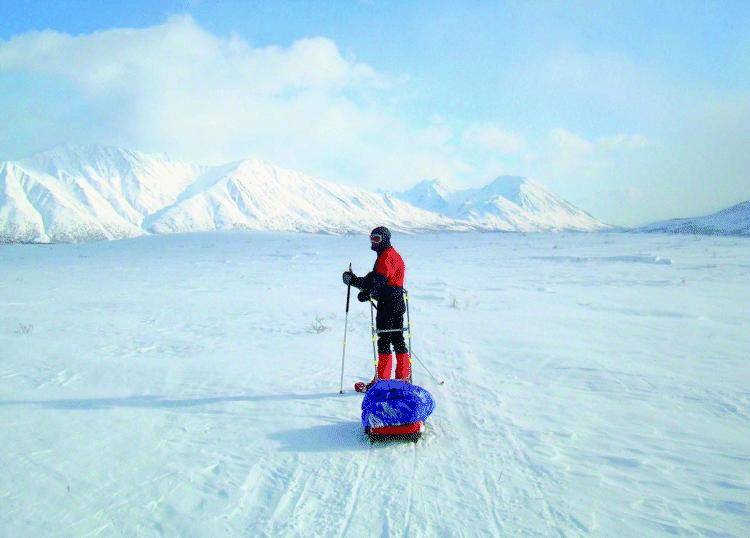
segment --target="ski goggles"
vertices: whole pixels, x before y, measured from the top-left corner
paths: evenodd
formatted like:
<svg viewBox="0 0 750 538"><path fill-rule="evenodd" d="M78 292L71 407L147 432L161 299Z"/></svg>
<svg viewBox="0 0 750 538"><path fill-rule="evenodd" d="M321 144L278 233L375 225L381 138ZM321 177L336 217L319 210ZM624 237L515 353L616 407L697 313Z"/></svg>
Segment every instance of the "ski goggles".
<svg viewBox="0 0 750 538"><path fill-rule="evenodd" d="M370 242L373 244L380 244L383 240L383 239L382 235L378 234L371 234L370 237Z"/></svg>

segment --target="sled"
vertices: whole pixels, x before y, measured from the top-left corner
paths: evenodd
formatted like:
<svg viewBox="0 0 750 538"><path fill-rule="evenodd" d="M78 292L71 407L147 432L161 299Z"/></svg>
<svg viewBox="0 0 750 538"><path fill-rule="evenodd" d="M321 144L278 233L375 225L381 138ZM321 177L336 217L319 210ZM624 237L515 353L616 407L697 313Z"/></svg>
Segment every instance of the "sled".
<svg viewBox="0 0 750 538"><path fill-rule="evenodd" d="M359 381L361 382L356 382L354 385L354 390L357 392L362 393L366 393L366 384L367 383Z"/></svg>
<svg viewBox="0 0 750 538"><path fill-rule="evenodd" d="M414 422L414 423L392 426L387 426L371 428L366 426L365 432L372 442L379 441L390 441L397 440L417 442L421 437L425 430L425 425L423 421Z"/></svg>

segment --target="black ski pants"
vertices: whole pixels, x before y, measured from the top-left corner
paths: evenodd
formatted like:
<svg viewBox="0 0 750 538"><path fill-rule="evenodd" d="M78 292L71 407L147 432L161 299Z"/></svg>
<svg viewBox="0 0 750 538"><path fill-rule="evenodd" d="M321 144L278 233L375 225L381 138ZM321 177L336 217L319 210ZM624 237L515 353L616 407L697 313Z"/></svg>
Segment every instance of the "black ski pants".
<svg viewBox="0 0 750 538"><path fill-rule="evenodd" d="M393 329L403 329L404 311L397 305L389 304L389 302L381 301L378 305L376 320L376 330ZM396 354L408 353L408 349L405 342L403 331L378 333L377 346L378 354L391 354L391 345Z"/></svg>

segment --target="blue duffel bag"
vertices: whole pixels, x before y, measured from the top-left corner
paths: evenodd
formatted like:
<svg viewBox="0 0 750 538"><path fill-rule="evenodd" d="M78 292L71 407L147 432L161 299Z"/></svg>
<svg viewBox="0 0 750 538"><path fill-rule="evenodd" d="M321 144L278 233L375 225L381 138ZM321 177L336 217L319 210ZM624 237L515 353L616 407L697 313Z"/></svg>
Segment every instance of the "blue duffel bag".
<svg viewBox="0 0 750 538"><path fill-rule="evenodd" d="M400 380L379 380L365 394L362 404L362 423L365 428L380 428L386 426L395 426L413 423L426 420L434 410L435 404L433 399L429 392L423 388Z"/></svg>

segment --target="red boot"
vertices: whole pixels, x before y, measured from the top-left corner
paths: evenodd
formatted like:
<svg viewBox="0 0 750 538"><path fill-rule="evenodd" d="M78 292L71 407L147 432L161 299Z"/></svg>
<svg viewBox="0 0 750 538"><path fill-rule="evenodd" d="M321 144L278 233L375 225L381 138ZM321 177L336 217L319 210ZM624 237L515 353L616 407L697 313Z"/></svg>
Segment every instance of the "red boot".
<svg viewBox="0 0 750 538"><path fill-rule="evenodd" d="M409 381L411 377L411 359L409 353L397 353L396 356L396 368L395 377L400 380Z"/></svg>
<svg viewBox="0 0 750 538"><path fill-rule="evenodd" d="M393 355L390 353L378 353L377 378L382 379L391 379L391 372L393 359Z"/></svg>

